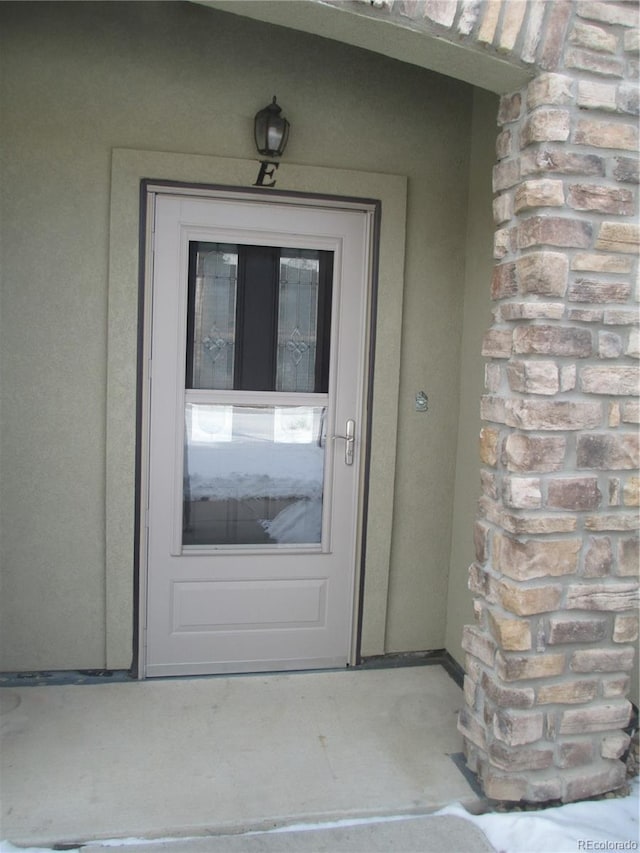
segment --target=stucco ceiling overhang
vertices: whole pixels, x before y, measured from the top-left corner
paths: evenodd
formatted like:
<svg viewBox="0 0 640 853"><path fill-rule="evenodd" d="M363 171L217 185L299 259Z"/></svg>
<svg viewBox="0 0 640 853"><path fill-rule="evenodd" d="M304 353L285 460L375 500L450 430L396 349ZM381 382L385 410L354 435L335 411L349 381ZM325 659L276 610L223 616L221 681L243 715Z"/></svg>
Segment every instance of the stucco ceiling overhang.
<svg viewBox="0 0 640 853"><path fill-rule="evenodd" d="M384 10L377 9L366 3L327 3L320 0L191 0L201 5L272 24L321 36L379 53L395 59L432 70L499 94L518 90L534 76L532 70L513 64L509 60L469 44L452 42L428 32L408 18L390 18Z"/></svg>

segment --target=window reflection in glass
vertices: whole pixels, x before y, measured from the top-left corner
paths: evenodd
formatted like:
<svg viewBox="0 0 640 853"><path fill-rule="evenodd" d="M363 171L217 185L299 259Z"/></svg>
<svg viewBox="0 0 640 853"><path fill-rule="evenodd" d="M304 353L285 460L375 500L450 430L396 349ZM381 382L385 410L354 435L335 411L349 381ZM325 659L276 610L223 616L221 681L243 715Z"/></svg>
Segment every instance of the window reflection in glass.
<svg viewBox="0 0 640 853"><path fill-rule="evenodd" d="M325 407L235 406L189 403L186 407L186 427L183 511L183 546L218 546L300 544L317 545L321 543L324 463L323 431Z"/></svg>

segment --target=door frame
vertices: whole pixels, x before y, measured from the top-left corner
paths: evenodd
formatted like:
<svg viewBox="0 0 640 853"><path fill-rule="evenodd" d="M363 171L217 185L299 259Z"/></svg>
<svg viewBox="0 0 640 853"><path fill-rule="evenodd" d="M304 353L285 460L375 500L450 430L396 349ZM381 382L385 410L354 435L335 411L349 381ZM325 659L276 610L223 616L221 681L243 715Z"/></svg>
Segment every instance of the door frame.
<svg viewBox="0 0 640 853"><path fill-rule="evenodd" d="M356 535L356 555L353 568L352 632L348 666L360 663L361 654L372 430L374 366L375 356L381 212L380 200L290 191L260 190L214 184L203 184L164 180L142 179L140 185L140 215L139 300L136 433L136 483L134 537L134 641L132 674L139 679L145 678L146 652L145 644L146 630L148 561L148 522L147 515L150 462L151 361L154 236L154 206L156 197L163 194L214 199L240 200L257 204L279 203L328 210L358 210L370 216L371 226L369 230L367 252L368 261L363 368L363 420L358 498L358 521Z"/></svg>

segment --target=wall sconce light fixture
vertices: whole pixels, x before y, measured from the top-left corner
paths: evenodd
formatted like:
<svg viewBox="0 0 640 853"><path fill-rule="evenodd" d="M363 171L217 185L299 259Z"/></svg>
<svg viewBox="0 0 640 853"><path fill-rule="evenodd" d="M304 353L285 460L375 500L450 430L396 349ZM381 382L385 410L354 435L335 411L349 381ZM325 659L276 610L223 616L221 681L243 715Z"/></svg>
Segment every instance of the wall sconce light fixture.
<svg viewBox="0 0 640 853"><path fill-rule="evenodd" d="M265 183L265 178L272 178L279 164L271 158L282 156L288 141L290 126L288 120L281 115L281 108L276 101L276 96L273 96L272 103L257 113L254 120L254 133L256 147L259 153L269 159L261 161L261 166L255 186L275 186L275 179Z"/></svg>

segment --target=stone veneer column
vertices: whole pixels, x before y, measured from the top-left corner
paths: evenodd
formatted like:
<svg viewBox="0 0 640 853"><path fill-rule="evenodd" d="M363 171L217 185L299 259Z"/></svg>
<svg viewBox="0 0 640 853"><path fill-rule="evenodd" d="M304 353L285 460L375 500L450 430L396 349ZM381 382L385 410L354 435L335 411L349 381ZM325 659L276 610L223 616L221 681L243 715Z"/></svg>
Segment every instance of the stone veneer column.
<svg viewBox="0 0 640 853"><path fill-rule="evenodd" d="M478 773L487 797L511 801L575 800L618 788L626 778L621 758L629 741L623 731L632 710L627 697L637 635L639 462L637 224L638 91L634 83L638 68L637 5L624 3L580 2L560 5L557 38L547 29L548 53L541 72L524 91L502 98L494 175L497 262L491 287L495 320L485 338L484 355L488 357L480 447L482 495L475 531L476 560L469 570L477 624L465 628L463 646L466 652L465 705L458 718L469 766Z"/></svg>

